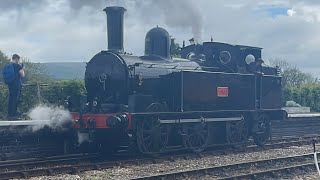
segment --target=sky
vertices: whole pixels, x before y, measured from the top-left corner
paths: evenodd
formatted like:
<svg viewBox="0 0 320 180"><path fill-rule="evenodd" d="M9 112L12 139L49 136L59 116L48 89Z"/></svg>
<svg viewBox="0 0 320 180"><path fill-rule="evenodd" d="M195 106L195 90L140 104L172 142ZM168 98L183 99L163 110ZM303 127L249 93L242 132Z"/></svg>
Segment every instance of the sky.
<svg viewBox="0 0 320 180"><path fill-rule="evenodd" d="M122 0L0 0L0 50L9 56L16 53L29 59L34 62L82 62L89 61L96 53L107 49L106 22L106 15L102 10L107 6L115 5L124 6L127 10L125 16L124 45L125 51L137 55L142 55L144 51L144 40L146 32L154 27L159 26L165 28L181 45L183 40L188 40L192 37L196 38L198 42L209 41L212 35L214 41L262 47L263 51L263 59L282 59L320 78L320 0L270 0L266 1L248 0Z"/></svg>

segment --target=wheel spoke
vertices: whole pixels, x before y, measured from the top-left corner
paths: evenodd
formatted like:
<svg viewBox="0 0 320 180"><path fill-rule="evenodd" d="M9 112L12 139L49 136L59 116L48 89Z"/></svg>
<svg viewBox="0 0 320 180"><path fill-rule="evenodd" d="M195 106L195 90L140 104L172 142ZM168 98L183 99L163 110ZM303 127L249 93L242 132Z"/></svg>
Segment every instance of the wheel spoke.
<svg viewBox="0 0 320 180"><path fill-rule="evenodd" d="M205 136L201 134L197 137L199 138L200 145L205 143L205 142L207 138L205 137L203 137Z"/></svg>
<svg viewBox="0 0 320 180"><path fill-rule="evenodd" d="M248 136L248 128L245 120L241 120L243 121L235 122L226 122L228 123L226 126L226 134L228 143L232 143L230 144L237 143L243 143L243 144L247 142Z"/></svg>
<svg viewBox="0 0 320 180"><path fill-rule="evenodd" d="M144 140L144 142L152 141L150 140L152 139L151 136L148 136L143 138Z"/></svg>
<svg viewBox="0 0 320 180"><path fill-rule="evenodd" d="M188 124L183 126L183 131L185 135L184 138L184 143L186 148L189 148L196 152L200 152L200 151L204 150L208 140L208 135L207 126L204 124Z"/></svg>
<svg viewBox="0 0 320 180"><path fill-rule="evenodd" d="M150 130L144 130L143 133L146 134L151 134L153 132Z"/></svg>
<svg viewBox="0 0 320 180"><path fill-rule="evenodd" d="M152 145L152 141L147 141L149 142L145 142L145 149L149 151L152 149L150 148Z"/></svg>
<svg viewBox="0 0 320 180"><path fill-rule="evenodd" d="M270 129L269 122L265 116L266 115L261 115L260 119L258 123L258 132L260 133L256 133L254 136L254 140L255 142L258 146L262 146L269 140L270 136Z"/></svg>

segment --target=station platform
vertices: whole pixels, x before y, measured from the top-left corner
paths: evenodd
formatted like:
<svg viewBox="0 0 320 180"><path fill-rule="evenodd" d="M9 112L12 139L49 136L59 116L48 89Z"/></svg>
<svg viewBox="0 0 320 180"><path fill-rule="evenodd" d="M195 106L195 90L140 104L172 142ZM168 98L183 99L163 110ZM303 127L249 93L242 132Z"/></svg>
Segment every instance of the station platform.
<svg viewBox="0 0 320 180"><path fill-rule="evenodd" d="M0 127L7 126L30 126L45 125L50 124L50 120L24 120L12 121L4 120L0 120Z"/></svg>
<svg viewBox="0 0 320 180"><path fill-rule="evenodd" d="M319 117L320 119L320 113L292 113L288 114L288 117L291 118L317 118Z"/></svg>

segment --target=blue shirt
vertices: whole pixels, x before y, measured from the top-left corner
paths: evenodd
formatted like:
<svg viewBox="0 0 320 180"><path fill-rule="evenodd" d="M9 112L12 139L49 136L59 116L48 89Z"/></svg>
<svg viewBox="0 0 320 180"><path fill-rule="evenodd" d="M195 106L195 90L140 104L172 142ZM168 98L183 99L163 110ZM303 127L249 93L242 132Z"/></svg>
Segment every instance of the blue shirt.
<svg viewBox="0 0 320 180"><path fill-rule="evenodd" d="M21 65L16 63L12 63L13 65L16 78L15 80L15 84L19 86L19 87L22 86L21 76L19 72L22 68L22 66Z"/></svg>

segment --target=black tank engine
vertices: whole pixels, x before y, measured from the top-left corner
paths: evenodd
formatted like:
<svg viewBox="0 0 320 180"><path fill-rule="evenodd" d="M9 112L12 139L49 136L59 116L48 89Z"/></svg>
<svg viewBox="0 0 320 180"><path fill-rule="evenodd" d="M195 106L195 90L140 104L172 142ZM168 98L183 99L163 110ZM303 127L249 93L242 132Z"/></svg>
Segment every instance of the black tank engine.
<svg viewBox="0 0 320 180"><path fill-rule="evenodd" d="M120 142L132 145L141 153L149 154L165 152L180 149L190 149L196 151L201 151L206 147L222 143L235 144L244 144L251 135L259 146L263 144L271 137L270 120L282 120L286 115L281 109L281 79L276 68L261 66L257 60L261 58L261 48L247 46L233 45L217 42L205 42L201 44L194 44L181 49L181 58L172 58L170 52L170 35L165 29L158 27L153 28L145 36L145 54L141 56L135 56L124 52L123 44L124 34L123 27L124 23L123 18L126 10L122 7L108 7L103 10L107 13L108 33L108 50L96 54L87 64L85 75L85 84L87 91L87 102L84 110L79 113L73 113L76 128L82 133L89 134L88 142L93 142L100 149L116 150L120 146ZM92 143L87 143L86 146L93 146Z"/></svg>

